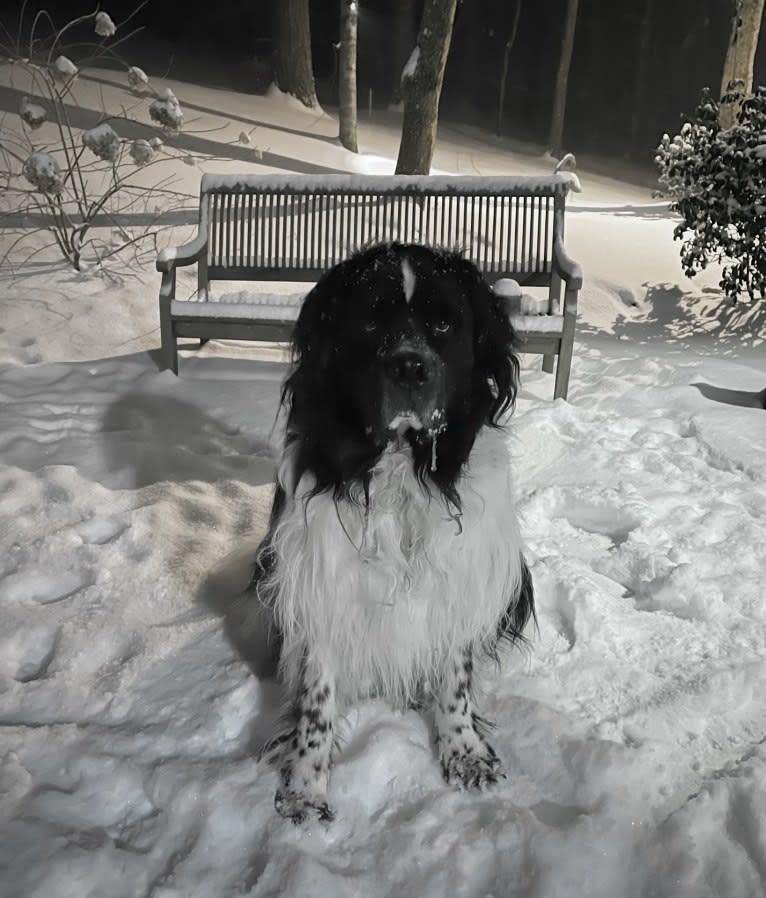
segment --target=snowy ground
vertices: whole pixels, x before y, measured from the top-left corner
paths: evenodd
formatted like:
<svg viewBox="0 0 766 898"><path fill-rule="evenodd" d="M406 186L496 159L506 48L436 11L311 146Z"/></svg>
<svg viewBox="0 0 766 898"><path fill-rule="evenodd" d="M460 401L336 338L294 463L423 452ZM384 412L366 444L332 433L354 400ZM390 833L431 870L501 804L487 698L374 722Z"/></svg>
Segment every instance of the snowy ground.
<svg viewBox="0 0 766 898"><path fill-rule="evenodd" d="M261 672L237 592L267 512L272 474L268 445L284 366L277 355L210 347L183 360L181 378L156 370L158 277L149 268L121 285L44 266L2 275L0 337L0 893L9 898L296 896L446 896L757 898L766 885L766 706L759 691L766 676L766 416L757 403L766 382L764 311L729 309L720 317L714 276L696 283L682 278L666 212L647 192L581 171L584 192L570 203L568 246L586 271L569 402L551 402L552 383L533 356L524 360L522 397L509 427L522 521L538 595L540 621L528 651L507 656L485 703L509 778L485 795L455 792L442 783L425 720L372 701L349 712L331 787L337 823L300 829L273 814L274 772L256 760L257 748L270 733L280 692ZM216 170L390 170L398 137L388 120L363 123L360 143L367 154L356 160L330 140L335 124L283 101L173 85L178 97L197 106L202 128L224 107L235 135L249 121L264 158L235 161ZM438 169L466 173L547 173L550 163L476 134L445 131L436 158ZM181 176L192 193L200 172L185 169Z"/></svg>

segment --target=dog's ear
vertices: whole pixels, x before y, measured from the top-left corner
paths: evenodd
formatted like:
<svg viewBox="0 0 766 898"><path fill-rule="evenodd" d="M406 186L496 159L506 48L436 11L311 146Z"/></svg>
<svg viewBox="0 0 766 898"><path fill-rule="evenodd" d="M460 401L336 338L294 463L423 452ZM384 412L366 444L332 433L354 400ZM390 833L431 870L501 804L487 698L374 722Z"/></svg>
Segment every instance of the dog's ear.
<svg viewBox="0 0 766 898"><path fill-rule="evenodd" d="M335 324L338 285L334 269L324 274L304 299L293 333L292 342L292 368L282 387L281 404L289 409L288 426L288 440L297 433L313 429L312 423L316 415L327 414L326 402L332 391L327 382L333 344L332 336ZM319 407L321 396L324 400L323 407ZM291 457L296 457L293 451Z"/></svg>
<svg viewBox="0 0 766 898"><path fill-rule="evenodd" d="M339 301L338 292L341 288L341 280L338 268L334 268L324 274L308 294L303 303L294 329L292 343L294 361L308 372L318 375L326 369L329 363L333 344L332 339L336 324Z"/></svg>
<svg viewBox="0 0 766 898"><path fill-rule="evenodd" d="M304 472L310 469L315 481L314 494L329 488L339 490L343 484L368 471L380 449L356 428L357 422L348 416L342 379L343 345L338 333L352 288L355 262L353 258L342 263L323 275L304 300L293 334L293 367L282 388L282 402L288 410L285 445L280 480L290 491L299 483Z"/></svg>
<svg viewBox="0 0 766 898"><path fill-rule="evenodd" d="M462 279L472 307L474 326L474 377L486 382L491 393L488 415L489 422L494 424L514 404L519 384L519 361L513 349L514 331L500 298L496 295L475 265L467 260L463 260Z"/></svg>

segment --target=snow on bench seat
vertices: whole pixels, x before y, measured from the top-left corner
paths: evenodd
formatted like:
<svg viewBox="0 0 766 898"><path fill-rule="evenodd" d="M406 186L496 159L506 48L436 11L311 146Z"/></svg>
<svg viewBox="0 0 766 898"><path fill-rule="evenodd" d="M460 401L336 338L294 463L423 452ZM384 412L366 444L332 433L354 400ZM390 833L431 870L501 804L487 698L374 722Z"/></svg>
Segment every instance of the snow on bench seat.
<svg viewBox="0 0 766 898"><path fill-rule="evenodd" d="M171 305L171 313L178 318L249 320L288 322L295 322L306 294L302 293L290 294L279 294L263 293L244 290L210 297L204 302L193 300L172 300ZM550 334L562 332L564 320L563 315L536 314L510 314L510 320L515 330L523 333Z"/></svg>
<svg viewBox="0 0 766 898"><path fill-rule="evenodd" d="M284 294L259 293L244 290L233 293L222 294L220 297L210 296L207 301L191 300L171 300L171 313L175 317L206 319L212 318L221 319L254 319L295 322L306 293Z"/></svg>
<svg viewBox="0 0 766 898"><path fill-rule="evenodd" d="M543 334L560 334L563 332L564 320L564 315L556 315L540 314L538 315L511 315L510 320L513 327L518 333Z"/></svg>

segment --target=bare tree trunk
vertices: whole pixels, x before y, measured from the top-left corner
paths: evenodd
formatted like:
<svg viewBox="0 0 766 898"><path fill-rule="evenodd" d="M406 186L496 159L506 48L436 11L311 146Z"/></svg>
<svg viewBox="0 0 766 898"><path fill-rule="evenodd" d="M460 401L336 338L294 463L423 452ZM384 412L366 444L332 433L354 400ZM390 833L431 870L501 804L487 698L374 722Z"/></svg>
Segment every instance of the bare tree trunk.
<svg viewBox="0 0 766 898"><path fill-rule="evenodd" d="M645 0L644 11L640 28L633 89L633 98L631 118L630 143L630 154L635 149L645 100L647 76L649 68L649 57L651 40L654 0Z"/></svg>
<svg viewBox="0 0 766 898"><path fill-rule="evenodd" d="M313 74L311 50L309 7L308 0L275 0L275 72L278 87L283 91L293 95L308 107L313 107L318 105Z"/></svg>
<svg viewBox="0 0 766 898"><path fill-rule="evenodd" d="M724 63L721 87L721 96L729 92L730 85L735 84L746 97L752 92L754 59L757 47L764 4L764 0L733 0L733 8L732 29ZM721 103L719 111L719 120L722 128L729 128L734 124L740 103Z"/></svg>
<svg viewBox="0 0 766 898"><path fill-rule="evenodd" d="M568 79L574 45L575 29L578 10L579 0L567 0L567 10L558 71L557 75L551 124L548 145L552 154L558 156L562 153L563 133L567 95Z"/></svg>
<svg viewBox="0 0 766 898"><path fill-rule="evenodd" d="M339 121L339 138L343 146L354 153L358 152L357 135L357 79L356 72L358 9L356 0L341 0L340 20Z"/></svg>
<svg viewBox="0 0 766 898"><path fill-rule="evenodd" d="M510 55L513 46L515 42L522 5L522 0L517 0L516 9L510 35L505 45L503 59L503 63L500 81L496 129L496 134L500 136L505 103L506 86Z"/></svg>
<svg viewBox="0 0 766 898"><path fill-rule="evenodd" d="M394 49L393 56L394 66L393 70L394 80L392 94L394 103L402 102L402 71L416 42L416 32L412 0L394 0Z"/></svg>
<svg viewBox="0 0 766 898"><path fill-rule="evenodd" d="M405 69L402 80L402 87L404 95L404 113L401 139L396 168L396 174L429 174L435 146L439 103L445 67L449 50L457 0L425 0L417 45Z"/></svg>

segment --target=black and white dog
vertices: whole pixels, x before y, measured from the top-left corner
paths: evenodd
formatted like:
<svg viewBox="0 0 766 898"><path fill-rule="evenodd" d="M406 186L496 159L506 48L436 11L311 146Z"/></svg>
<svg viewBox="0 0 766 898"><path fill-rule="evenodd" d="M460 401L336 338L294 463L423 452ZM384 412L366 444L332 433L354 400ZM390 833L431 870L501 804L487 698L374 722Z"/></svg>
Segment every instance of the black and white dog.
<svg viewBox="0 0 766 898"><path fill-rule="evenodd" d="M385 244L363 250L325 274L305 299L294 333L294 365L282 391L288 418L269 530L258 554L252 588L273 617L280 641L280 671L294 699L289 729L273 748L281 782L274 804L283 817L333 819L327 800L336 716L344 705L364 696L381 695L399 707L433 698L438 749L445 780L464 787L484 787L501 777L498 758L485 737L472 700L473 657L494 652L501 639L517 640L534 610L531 578L522 554L505 435L496 423L515 403L519 364L512 350L513 330L498 300L474 265L456 253L415 245Z"/></svg>

